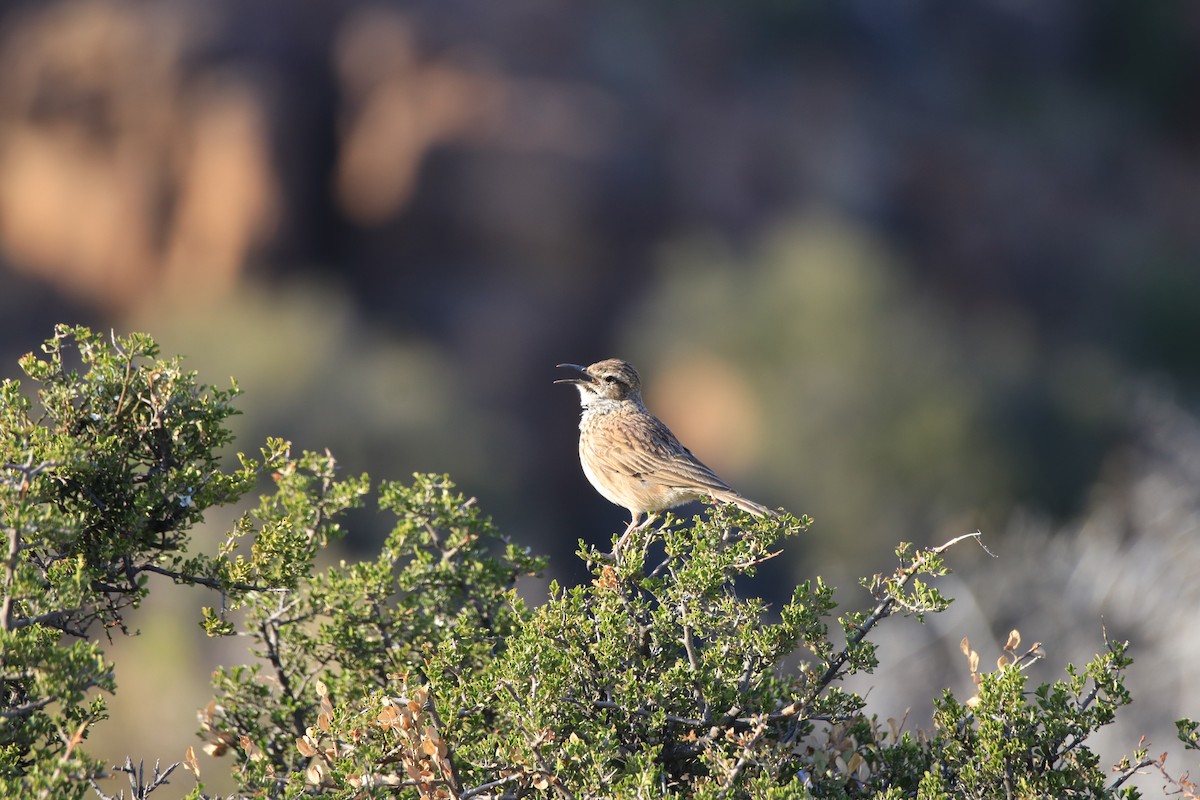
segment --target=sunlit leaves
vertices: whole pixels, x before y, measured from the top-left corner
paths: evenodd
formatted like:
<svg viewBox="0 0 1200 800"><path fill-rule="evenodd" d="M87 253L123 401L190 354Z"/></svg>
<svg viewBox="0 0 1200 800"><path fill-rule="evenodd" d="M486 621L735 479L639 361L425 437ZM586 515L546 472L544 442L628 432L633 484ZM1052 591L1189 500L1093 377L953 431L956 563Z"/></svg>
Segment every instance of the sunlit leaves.
<svg viewBox="0 0 1200 800"><path fill-rule="evenodd" d="M396 521L376 557L317 569L320 550L344 535L344 515L372 494L367 476L342 476L331 453L293 452L286 440L270 439L256 456L221 460L237 390L206 388L144 335L108 336L61 325L40 352L20 361L32 386L0 382L0 743L0 796L82 797L101 768L84 750L117 683L100 642L122 630L123 611L171 582L198 584L214 591L200 622L211 635L237 635L250 646L249 664L219 667L213 674L214 699L199 711L200 752L234 775L238 796L259 798L680 797L696 798L1125 796L1127 777L1154 761L1142 745L1109 776L1087 744L1131 700L1122 679L1131 659L1116 641L1081 670L1069 665L1064 679L1029 689L1025 669L1042 655L1012 630L995 661L961 641L975 694L962 703L949 692L936 703L935 730L924 732L866 715L864 698L844 688L844 677L880 667L871 634L885 621L940 612L951 602L935 587L948 547L899 546L895 569L862 580L862 603L840 610L833 589L817 576L802 581L776 609L755 595L754 575L812 523L807 517L751 518L732 507L716 507L689 521L671 518L631 534L619 558L580 545L593 579L575 587L550 584L548 601L531 610L519 596L519 581L546 564L509 539L443 474L378 485L378 505ZM268 489L207 552L190 551L189 531L209 508L235 502L257 485ZM130 760L124 768L140 798L172 771L145 773ZM1180 739L1195 748L1198 723L1180 720ZM190 747L182 765L199 780L201 761Z"/></svg>
<svg viewBox="0 0 1200 800"><path fill-rule="evenodd" d="M931 796L992 797L997 785L1014 796L1065 796L1099 798L1134 796L1131 789L1118 789L1127 776L1150 762L1125 763L1117 768L1122 777L1112 781L1086 742L1090 735L1113 720L1116 710L1131 702L1121 674L1130 663L1124 643L1108 642L1106 651L1096 656L1082 671L1068 664L1066 678L1028 690L1024 668L1042 656L1037 643L1022 651L1020 633L1014 630L1009 634L995 672L980 672L980 656L964 637L961 645L977 692L963 704L948 692L936 703L933 765L922 781L922 789Z"/></svg>

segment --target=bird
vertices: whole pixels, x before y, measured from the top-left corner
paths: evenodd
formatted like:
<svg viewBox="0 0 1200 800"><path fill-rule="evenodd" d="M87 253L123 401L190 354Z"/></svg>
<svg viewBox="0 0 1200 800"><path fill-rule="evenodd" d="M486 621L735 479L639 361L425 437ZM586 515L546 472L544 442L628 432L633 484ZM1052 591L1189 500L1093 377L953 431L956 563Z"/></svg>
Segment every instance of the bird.
<svg viewBox="0 0 1200 800"><path fill-rule="evenodd" d="M579 392L582 409L580 422L579 455L583 471L589 482L606 500L630 511L631 521L614 548L615 555L632 532L648 525L664 511L688 502L705 498L733 504L755 516L776 516L776 512L739 494L720 478L679 441L669 428L647 409L641 397L641 380L633 366L619 358L609 358L584 367L576 364L558 364L557 368L573 370L574 375L553 382L575 385Z"/></svg>

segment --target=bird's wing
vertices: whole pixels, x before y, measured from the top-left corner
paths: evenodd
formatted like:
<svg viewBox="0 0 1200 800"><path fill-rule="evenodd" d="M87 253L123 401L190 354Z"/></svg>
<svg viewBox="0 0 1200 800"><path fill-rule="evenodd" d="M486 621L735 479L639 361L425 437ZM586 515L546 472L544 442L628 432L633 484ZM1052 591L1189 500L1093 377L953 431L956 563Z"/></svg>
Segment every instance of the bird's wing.
<svg viewBox="0 0 1200 800"><path fill-rule="evenodd" d="M614 442L595 454L611 469L632 477L649 479L668 485L697 490L703 493L732 491L730 487L687 449L661 421L649 414L628 415L621 426L616 426L624 435L625 441Z"/></svg>

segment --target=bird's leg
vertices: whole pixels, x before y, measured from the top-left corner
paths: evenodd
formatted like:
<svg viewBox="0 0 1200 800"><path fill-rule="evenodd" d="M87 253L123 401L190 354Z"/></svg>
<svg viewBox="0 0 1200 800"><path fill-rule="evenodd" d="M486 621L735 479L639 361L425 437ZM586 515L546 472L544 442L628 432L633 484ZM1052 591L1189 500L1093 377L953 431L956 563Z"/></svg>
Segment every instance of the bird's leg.
<svg viewBox="0 0 1200 800"><path fill-rule="evenodd" d="M619 552L631 533L643 527L654 516L648 516L646 522L640 522L641 512L634 511L631 520L612 551L615 557Z"/></svg>
<svg viewBox="0 0 1200 800"><path fill-rule="evenodd" d="M619 552L627 539L632 532L643 530L649 527L660 515L656 512L649 513L643 521L637 523L637 518L640 514L636 516L619 540L613 552L614 556Z"/></svg>

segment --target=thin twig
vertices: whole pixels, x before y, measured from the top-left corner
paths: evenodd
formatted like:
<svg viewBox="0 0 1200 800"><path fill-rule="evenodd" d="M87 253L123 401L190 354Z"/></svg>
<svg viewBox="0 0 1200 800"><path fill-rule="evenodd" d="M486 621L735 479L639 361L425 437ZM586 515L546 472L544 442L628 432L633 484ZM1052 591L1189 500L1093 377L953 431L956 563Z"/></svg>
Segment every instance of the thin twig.
<svg viewBox="0 0 1200 800"><path fill-rule="evenodd" d="M692 626L686 621L687 611L686 607L681 600L679 609L680 619L683 630L683 645L688 658L689 670L694 677L699 674L699 660L697 655L693 638ZM693 684L693 697L703 717L709 716L708 705L701 688L700 682L696 680Z"/></svg>
<svg viewBox="0 0 1200 800"><path fill-rule="evenodd" d="M892 607L900 602L898 594L919 571L930 555L938 555L965 539L972 538L978 541L982 534L978 531L959 536L922 554L911 565L901 570L901 578L896 584L896 591L890 592L872 611L868 617L858 628L856 633L830 664L816 684L817 691L823 688L836 677L841 668L849 659L852 649L862 641L870 630L883 619L890 615Z"/></svg>
<svg viewBox="0 0 1200 800"><path fill-rule="evenodd" d="M20 521L21 510L26 499L34 477L46 470L58 466L58 462L44 461L35 467L32 462L34 455L30 452L25 464L5 463L3 469L19 471L22 477L19 485L17 518L12 527L8 529L8 548L4 563L4 596L0 606L0 626L5 631L12 631L15 575L21 548Z"/></svg>
<svg viewBox="0 0 1200 800"><path fill-rule="evenodd" d="M449 781L452 794L461 798L461 777L453 760L448 753L442 759L449 769ZM445 726L437 711L432 690L427 693L425 708L434 724L435 728L440 732L445 730Z"/></svg>
<svg viewBox="0 0 1200 800"><path fill-rule="evenodd" d="M726 778L725 784L716 797L721 798L726 797L732 789L741 773L750 760L753 749L765 732L768 725L768 719L764 716L758 723L754 732L746 741L742 748L741 754Z"/></svg>
<svg viewBox="0 0 1200 800"><path fill-rule="evenodd" d="M293 691L290 678L281 657L276 621L273 617L260 623L260 631L263 643L267 646L267 656L274 669L282 691L285 696L294 701L299 701L299 694ZM296 702L292 717L294 729L298 736L304 736L307 727L306 720L305 707L303 703Z"/></svg>
<svg viewBox="0 0 1200 800"><path fill-rule="evenodd" d="M762 556L753 558L748 560L732 564L729 568L735 570L744 570L766 562L782 554L783 550L771 551Z"/></svg>
<svg viewBox="0 0 1200 800"><path fill-rule="evenodd" d="M27 716L52 702L53 698L43 698L38 700L29 702L0 711L0 718L10 718Z"/></svg>
<svg viewBox="0 0 1200 800"><path fill-rule="evenodd" d="M13 587L20 548L19 528L15 525L8 530L8 550L4 565L4 594L0 609L0 624L5 632L12 630L13 618Z"/></svg>
<svg viewBox="0 0 1200 800"><path fill-rule="evenodd" d="M1138 764L1130 766L1112 785L1110 788L1114 790L1118 788L1141 769L1152 766L1159 763L1159 759L1143 758Z"/></svg>
<svg viewBox="0 0 1200 800"><path fill-rule="evenodd" d="M509 775L503 778L483 784L468 790L459 795L460 800L467 800L496 787L519 780L521 776L519 773Z"/></svg>
<svg viewBox="0 0 1200 800"><path fill-rule="evenodd" d="M540 738L531 734L523 724L518 723L518 727L525 738L536 760L540 773L547 777L549 783L558 794L566 800L574 800L574 796L561 782L555 772L550 768L540 750L541 744ZM525 703L509 681L500 681L499 685L507 691L520 708L526 708Z"/></svg>
<svg viewBox="0 0 1200 800"><path fill-rule="evenodd" d="M137 568L137 571L150 572L168 577L180 583L201 585L212 589L225 590L252 591L283 594L290 591L283 587L271 587L237 582L225 583L216 579L182 573L152 564L144 564Z"/></svg>
<svg viewBox="0 0 1200 800"><path fill-rule="evenodd" d="M126 367L122 383L122 389L113 414L113 418L119 418L122 411L130 381L134 358L134 354L127 354ZM114 330L112 338L114 346L121 352Z"/></svg>

